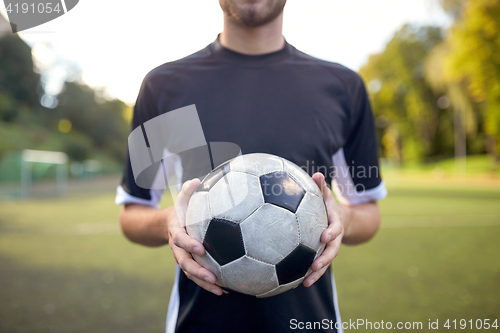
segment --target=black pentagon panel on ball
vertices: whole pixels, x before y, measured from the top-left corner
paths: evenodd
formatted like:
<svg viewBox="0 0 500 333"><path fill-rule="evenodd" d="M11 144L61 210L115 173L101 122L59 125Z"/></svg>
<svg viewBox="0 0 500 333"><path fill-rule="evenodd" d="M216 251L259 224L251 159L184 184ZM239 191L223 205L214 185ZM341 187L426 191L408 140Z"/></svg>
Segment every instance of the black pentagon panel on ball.
<svg viewBox="0 0 500 333"><path fill-rule="evenodd" d="M294 281L303 277L311 266L313 262L316 253L311 249L301 244L299 244L292 252L276 265L276 270L280 286Z"/></svg>
<svg viewBox="0 0 500 333"><path fill-rule="evenodd" d="M208 253L222 266L245 255L245 250L239 224L221 219L212 219L209 224L203 243L203 245Z"/></svg>
<svg viewBox="0 0 500 333"><path fill-rule="evenodd" d="M267 203L273 204L289 210L294 214L296 210L305 193L305 192L298 184L298 183L285 172L279 171L260 176L260 180L264 201Z"/></svg>
<svg viewBox="0 0 500 333"><path fill-rule="evenodd" d="M196 192L204 191L208 191L223 177L230 171L230 161L227 162L219 166L210 172L203 180L197 189Z"/></svg>

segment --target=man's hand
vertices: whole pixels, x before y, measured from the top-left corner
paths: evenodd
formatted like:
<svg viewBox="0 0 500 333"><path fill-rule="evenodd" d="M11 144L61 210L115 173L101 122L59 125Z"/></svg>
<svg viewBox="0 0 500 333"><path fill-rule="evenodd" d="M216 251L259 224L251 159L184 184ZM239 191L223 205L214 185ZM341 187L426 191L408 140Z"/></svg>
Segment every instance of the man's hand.
<svg viewBox="0 0 500 333"><path fill-rule="evenodd" d="M367 241L373 237L379 228L380 222L380 212L376 201L361 204L354 206L349 206L337 203L330 188L326 184L324 176L320 173L315 173L312 177L321 190L326 205L328 216L328 226L321 236L321 242L326 244L324 252L313 262L312 267L313 273L304 280L304 286L309 287L325 273L332 261L338 254L341 243L352 245L359 244Z"/></svg>
<svg viewBox="0 0 500 333"><path fill-rule="evenodd" d="M169 219L168 234L169 232L169 244L172 250L175 259L187 277L206 290L220 296L224 290L215 284L216 278L214 274L199 265L192 257L191 252L201 256L206 253L202 244L191 237L186 233L185 222L187 207L191 196L200 184L199 179L194 179L183 184L182 189L177 198L175 205L175 209L173 209Z"/></svg>
<svg viewBox="0 0 500 333"><path fill-rule="evenodd" d="M313 273L306 278L303 283L305 287L309 287L323 275L329 267L331 262L338 254L342 239L344 235L345 225L347 218L348 207L337 203L330 189L326 184L324 176L320 173L315 173L312 177L322 192L326 206L328 215L328 226L326 230L324 230L321 236L321 242L327 244L322 254L313 262L312 267Z"/></svg>

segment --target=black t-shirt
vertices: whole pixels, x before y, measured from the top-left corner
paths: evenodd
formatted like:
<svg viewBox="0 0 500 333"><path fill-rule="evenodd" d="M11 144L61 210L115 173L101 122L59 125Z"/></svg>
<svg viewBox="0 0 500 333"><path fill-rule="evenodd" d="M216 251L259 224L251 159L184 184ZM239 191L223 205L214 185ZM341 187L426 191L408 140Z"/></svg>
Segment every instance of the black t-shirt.
<svg viewBox="0 0 500 333"><path fill-rule="evenodd" d="M299 51L288 43L279 51L263 55L244 55L225 48L217 41L196 53L180 60L164 64L151 71L144 79L134 110L132 130L153 118L170 111L195 104L207 142L231 142L239 145L242 153L269 153L283 157L302 167L312 175L316 171L322 172L331 184L338 200L351 205L382 199L386 196L385 185L380 178L373 116L362 79L354 72L338 64L319 60ZM168 311L167 332L210 332L282 332L293 331L294 323L305 322L340 321L333 278L330 270L310 288L299 287L274 297L259 299L234 292L218 297L200 288L178 269ZM130 159L128 157L122 183L117 189L116 204L136 203L157 207L163 191L140 188L134 180ZM181 176L184 161L171 159L174 165L165 168Z"/></svg>

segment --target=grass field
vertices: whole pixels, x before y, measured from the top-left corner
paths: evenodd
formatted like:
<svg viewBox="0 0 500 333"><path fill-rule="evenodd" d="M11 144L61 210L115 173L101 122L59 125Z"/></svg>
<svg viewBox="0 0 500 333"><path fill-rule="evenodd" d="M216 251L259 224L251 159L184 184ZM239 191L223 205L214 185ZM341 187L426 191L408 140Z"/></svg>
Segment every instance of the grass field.
<svg viewBox="0 0 500 333"><path fill-rule="evenodd" d="M168 300L173 281L175 265L168 247L151 249L131 244L120 234L117 222L119 208L113 205L114 194L110 191L98 194L87 193L60 199L0 202L0 332L163 332ZM450 331L441 327L446 319L500 319L500 187L487 181L473 185L469 182L404 182L399 178L389 182L390 196L381 203L383 226L374 240L362 246L350 247L344 246L333 264L338 290L342 320L366 319L375 322L421 321L426 328L428 320L440 319L441 332Z"/></svg>

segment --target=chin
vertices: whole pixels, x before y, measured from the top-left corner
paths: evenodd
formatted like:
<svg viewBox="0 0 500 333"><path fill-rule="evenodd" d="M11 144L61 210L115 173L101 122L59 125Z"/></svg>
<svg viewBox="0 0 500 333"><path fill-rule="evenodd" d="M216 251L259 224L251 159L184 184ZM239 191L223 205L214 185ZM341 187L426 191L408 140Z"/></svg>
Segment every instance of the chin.
<svg viewBox="0 0 500 333"><path fill-rule="evenodd" d="M236 21L248 27L255 27L263 25L275 19L283 10L286 0L220 0L222 10Z"/></svg>

